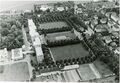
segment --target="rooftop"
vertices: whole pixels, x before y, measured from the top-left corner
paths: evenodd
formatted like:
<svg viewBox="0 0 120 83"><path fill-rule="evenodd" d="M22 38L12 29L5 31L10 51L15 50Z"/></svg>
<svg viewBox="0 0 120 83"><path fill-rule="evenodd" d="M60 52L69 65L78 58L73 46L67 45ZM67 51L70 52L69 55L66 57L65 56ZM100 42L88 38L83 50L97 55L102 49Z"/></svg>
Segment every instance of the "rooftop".
<svg viewBox="0 0 120 83"><path fill-rule="evenodd" d="M1 50L0 51L0 61L3 61L7 59L8 57L8 52L6 48L5 48Z"/></svg>
<svg viewBox="0 0 120 83"><path fill-rule="evenodd" d="M12 59L18 59L23 58L22 49L23 48L15 48L17 49L12 49Z"/></svg>

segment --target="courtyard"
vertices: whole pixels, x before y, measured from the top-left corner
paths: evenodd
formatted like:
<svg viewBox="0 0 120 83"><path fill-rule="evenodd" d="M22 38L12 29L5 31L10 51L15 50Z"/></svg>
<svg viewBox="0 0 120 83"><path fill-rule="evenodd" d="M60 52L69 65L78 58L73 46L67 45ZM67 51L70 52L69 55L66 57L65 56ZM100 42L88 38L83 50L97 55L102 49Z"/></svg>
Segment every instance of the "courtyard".
<svg viewBox="0 0 120 83"><path fill-rule="evenodd" d="M27 62L21 62L12 64L4 65L0 65L0 81L24 81L29 80L29 76L30 78L29 73L28 66Z"/></svg>
<svg viewBox="0 0 120 83"><path fill-rule="evenodd" d="M61 39L73 39L77 36L75 34L70 31L64 31L66 32L61 32L55 33L47 34L46 39L50 41L53 41Z"/></svg>
<svg viewBox="0 0 120 83"><path fill-rule="evenodd" d="M89 55L89 52L85 49L81 43L77 44L69 45L57 47L52 47L50 48L52 55L53 56L55 61L60 60L69 59L76 58L80 57L78 58L84 57Z"/></svg>

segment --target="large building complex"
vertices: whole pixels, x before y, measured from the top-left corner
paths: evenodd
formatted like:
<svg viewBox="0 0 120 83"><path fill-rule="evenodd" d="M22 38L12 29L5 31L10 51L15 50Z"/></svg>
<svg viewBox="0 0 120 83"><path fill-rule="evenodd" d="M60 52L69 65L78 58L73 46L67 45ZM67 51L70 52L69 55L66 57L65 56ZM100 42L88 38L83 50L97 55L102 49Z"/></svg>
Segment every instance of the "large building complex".
<svg viewBox="0 0 120 83"><path fill-rule="evenodd" d="M4 22L1 27L9 27L9 29L1 31L1 39L6 42L0 45L7 48L0 50L0 78L8 80L11 79L15 81L19 80L23 81L44 82L81 82L94 83L92 82L99 83L115 83L119 81L119 56L120 52L119 41L120 36L119 35L119 30L120 26L119 19L120 13L119 15L118 9L119 9L117 1L99 0L90 0L89 2L85 1L81 2L77 1L65 1L58 2L42 4L33 4L34 10L30 11L26 13L20 14L20 18L15 21L9 22L15 24L10 28L9 23L5 24ZM15 69L19 70L12 75L14 76L9 77L11 73ZM7 59L11 60L3 64L2 62L6 61ZM20 30L22 31L22 35L20 37L17 33L21 34ZM21 65L12 66L16 64L20 64ZM14 74L17 74L21 72L19 76ZM21 24L17 21L20 20ZM20 29L17 32L18 27ZM7 41L12 41L12 43ZM9 63L11 65L8 67ZM10 32L14 32L10 34ZM24 42L23 44L20 42ZM15 75L16 78L14 80ZM8 72L8 74L5 73Z"/></svg>

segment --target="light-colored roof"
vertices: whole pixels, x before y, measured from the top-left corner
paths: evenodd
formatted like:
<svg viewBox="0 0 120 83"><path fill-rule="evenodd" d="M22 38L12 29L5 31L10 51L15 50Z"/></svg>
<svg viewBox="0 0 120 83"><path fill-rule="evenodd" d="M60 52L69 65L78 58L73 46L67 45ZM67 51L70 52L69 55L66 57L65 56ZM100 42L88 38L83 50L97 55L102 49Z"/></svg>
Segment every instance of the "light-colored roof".
<svg viewBox="0 0 120 83"><path fill-rule="evenodd" d="M33 37L34 36L38 36L39 34L40 33L36 32L36 28L37 29L32 19L28 19L29 31L30 35Z"/></svg>
<svg viewBox="0 0 120 83"><path fill-rule="evenodd" d="M45 5L41 5L41 8L40 9L44 11L46 11L48 9L52 8L52 6Z"/></svg>
<svg viewBox="0 0 120 83"><path fill-rule="evenodd" d="M105 25L101 24L103 25L100 24L95 27L96 32L108 31L106 30L109 28L108 25L104 24Z"/></svg>
<svg viewBox="0 0 120 83"><path fill-rule="evenodd" d="M12 59L18 59L23 57L22 50L22 48L18 48L16 49L12 49Z"/></svg>
<svg viewBox="0 0 120 83"><path fill-rule="evenodd" d="M0 51L0 61L1 61L8 58L8 52L6 48L5 48L1 50Z"/></svg>
<svg viewBox="0 0 120 83"><path fill-rule="evenodd" d="M35 31L30 31L29 33L31 37L38 36L39 36L39 33Z"/></svg>
<svg viewBox="0 0 120 83"><path fill-rule="evenodd" d="M37 59L38 62L42 62L43 58L44 58L42 48L38 46L36 47L35 48Z"/></svg>
<svg viewBox="0 0 120 83"><path fill-rule="evenodd" d="M42 48L40 47L35 47L36 55L43 55Z"/></svg>
<svg viewBox="0 0 120 83"><path fill-rule="evenodd" d="M104 39L106 43L109 43L113 40L109 37L111 36L105 36Z"/></svg>
<svg viewBox="0 0 120 83"><path fill-rule="evenodd" d="M34 46L37 45L41 45L41 41L40 41L39 37L36 37L33 42Z"/></svg>
<svg viewBox="0 0 120 83"><path fill-rule="evenodd" d="M115 21L119 21L120 20L118 16L117 17L116 13L112 13L111 18Z"/></svg>
<svg viewBox="0 0 120 83"><path fill-rule="evenodd" d="M99 23L98 22L97 20L93 20L92 22L91 20L91 24L94 26Z"/></svg>
<svg viewBox="0 0 120 83"><path fill-rule="evenodd" d="M35 31L36 29L36 27L32 19L28 19L29 30L31 31Z"/></svg>
<svg viewBox="0 0 120 83"><path fill-rule="evenodd" d="M57 7L58 12L59 11L63 11L65 9L62 7Z"/></svg>

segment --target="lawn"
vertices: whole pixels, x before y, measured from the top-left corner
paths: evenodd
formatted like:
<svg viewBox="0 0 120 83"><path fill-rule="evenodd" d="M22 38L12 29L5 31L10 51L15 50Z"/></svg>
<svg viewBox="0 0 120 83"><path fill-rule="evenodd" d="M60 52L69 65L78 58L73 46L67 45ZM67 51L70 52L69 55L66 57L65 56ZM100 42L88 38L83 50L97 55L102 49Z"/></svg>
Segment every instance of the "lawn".
<svg viewBox="0 0 120 83"><path fill-rule="evenodd" d="M66 32L61 32L55 33L47 34L46 39L52 41L57 40L57 38L61 37L65 37L69 39L73 39L77 36L75 34L70 31L64 31Z"/></svg>
<svg viewBox="0 0 120 83"><path fill-rule="evenodd" d="M101 60L96 60L94 63L95 66L99 72L102 76L103 77L107 75L109 75L113 74L113 73L106 64L100 61Z"/></svg>
<svg viewBox="0 0 120 83"><path fill-rule="evenodd" d="M28 64L25 62L19 62L21 63L17 63L10 65L8 65L0 66L0 69L3 69L1 70L0 71L2 71L0 74L0 81L24 81L29 79L29 75Z"/></svg>
<svg viewBox="0 0 120 83"><path fill-rule="evenodd" d="M89 52L85 49L81 43L77 44L76 44L64 46L56 47L52 47L50 48L53 56L54 58L54 60L58 61L56 60L60 60L67 59L72 58L70 59L74 58L78 58L79 56L79 58L84 57L89 55Z"/></svg>
<svg viewBox="0 0 120 83"><path fill-rule="evenodd" d="M85 65L80 65L79 69L77 69L78 72L82 79L82 80L86 80L95 79L96 77L96 76L92 70L91 69L89 65L90 64L83 64Z"/></svg>
<svg viewBox="0 0 120 83"><path fill-rule="evenodd" d="M42 29L47 29L58 28L62 28L64 25L64 27L68 26L66 22L60 22L62 21L58 22L52 22L39 24L39 28Z"/></svg>

